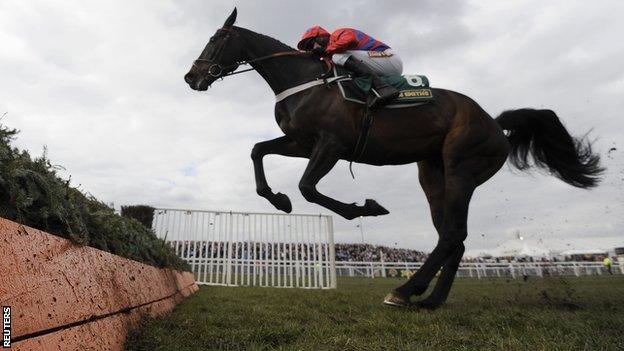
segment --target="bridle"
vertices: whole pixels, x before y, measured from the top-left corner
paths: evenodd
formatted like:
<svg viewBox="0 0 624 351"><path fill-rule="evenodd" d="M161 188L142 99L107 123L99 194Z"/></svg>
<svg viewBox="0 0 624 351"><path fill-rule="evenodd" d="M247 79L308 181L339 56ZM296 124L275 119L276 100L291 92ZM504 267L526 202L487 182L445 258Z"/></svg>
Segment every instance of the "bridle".
<svg viewBox="0 0 624 351"><path fill-rule="evenodd" d="M224 38L216 49L211 53L210 57L205 59L199 58L193 62L193 66L200 72L205 72L212 77L217 79L232 75L238 74L254 70L256 69L252 67L238 71L234 71L241 65L248 65L254 62L257 62L272 58L291 56L311 56L312 52L292 51L284 51L248 60L239 61L227 66L223 66L219 63L222 58L223 52L229 39L232 34L237 35L229 28L222 28L217 31L225 31L226 33ZM200 68L197 64L199 62L204 62L209 64L208 69L206 70Z"/></svg>

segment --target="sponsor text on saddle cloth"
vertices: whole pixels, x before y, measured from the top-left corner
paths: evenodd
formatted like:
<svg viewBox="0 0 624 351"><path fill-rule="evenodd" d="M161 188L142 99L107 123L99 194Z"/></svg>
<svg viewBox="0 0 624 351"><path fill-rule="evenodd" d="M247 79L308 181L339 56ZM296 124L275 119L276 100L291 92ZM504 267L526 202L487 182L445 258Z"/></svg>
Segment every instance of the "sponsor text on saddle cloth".
<svg viewBox="0 0 624 351"><path fill-rule="evenodd" d="M333 76L317 79L285 90L276 95L276 102L279 102L290 96L319 85L336 83L344 99L348 101L360 104L366 104L367 97L371 91L378 95L372 87L372 76L366 75L354 78L349 71L339 66L333 65ZM417 106L434 100L434 96L429 86L429 81L427 77L422 75L388 75L379 77L383 80L398 89L400 93L398 97L381 108L400 108Z"/></svg>
<svg viewBox="0 0 624 351"><path fill-rule="evenodd" d="M429 82L427 77L422 75L389 75L380 77L384 82L393 86L400 91L399 97L387 104L384 108L394 108L409 107L428 102L434 99L433 94L429 86ZM337 83L344 99L364 105L368 95L372 91L375 95L376 93L372 85L372 77L368 75L353 78L339 79ZM335 76L339 75L338 69L334 71Z"/></svg>

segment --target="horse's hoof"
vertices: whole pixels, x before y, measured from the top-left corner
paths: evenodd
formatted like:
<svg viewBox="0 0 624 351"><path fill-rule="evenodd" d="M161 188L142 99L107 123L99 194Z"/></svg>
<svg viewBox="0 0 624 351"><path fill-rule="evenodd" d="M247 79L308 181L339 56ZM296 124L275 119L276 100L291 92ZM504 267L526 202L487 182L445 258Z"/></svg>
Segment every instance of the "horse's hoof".
<svg viewBox="0 0 624 351"><path fill-rule="evenodd" d="M404 297L398 293L394 291L390 293L384 298L383 304L398 307L410 307L411 303L409 299Z"/></svg>
<svg viewBox="0 0 624 351"><path fill-rule="evenodd" d="M277 193L272 197L270 202L279 210L289 213L292 211L292 206L291 202L288 197L288 196L282 193Z"/></svg>
<svg viewBox="0 0 624 351"><path fill-rule="evenodd" d="M366 211L366 216L376 216L389 214L389 211L384 208L383 206L379 205L376 201L371 199L367 199L365 202L364 207Z"/></svg>

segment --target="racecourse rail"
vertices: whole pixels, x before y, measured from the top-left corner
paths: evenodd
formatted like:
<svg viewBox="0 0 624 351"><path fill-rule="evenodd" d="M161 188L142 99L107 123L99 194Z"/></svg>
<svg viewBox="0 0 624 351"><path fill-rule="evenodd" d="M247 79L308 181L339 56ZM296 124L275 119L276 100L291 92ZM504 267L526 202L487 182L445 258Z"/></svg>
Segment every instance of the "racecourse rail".
<svg viewBox="0 0 624 351"><path fill-rule="evenodd" d="M528 276L535 276L540 277L558 275L580 276L609 274L601 262L577 262L567 261L565 262L511 262L505 263L483 262L465 262L461 263L457 273L457 277L471 277L475 278L496 277L509 277L514 278ZM337 276L362 277L383 277L400 276L413 273L422 266L424 262L367 262L337 261L336 266ZM611 269L612 274L624 274L624 264L614 262Z"/></svg>
<svg viewBox="0 0 624 351"><path fill-rule="evenodd" d="M335 261L334 239L332 217L321 215L295 215L267 213L250 213L227 211L206 211L156 208L152 226L157 235L166 240L180 257L189 263L195 275L197 284L232 286L246 285L250 286L329 289L336 287L336 276L363 277L408 277L422 266L423 262L369 262ZM596 275L609 274L600 262L512 262L506 263L462 262L457 273L458 277L510 277L568 275ZM624 264L613 262L612 274L624 274Z"/></svg>
<svg viewBox="0 0 624 351"><path fill-rule="evenodd" d="M281 287L315 288L326 289L336 287L336 272L332 217L323 215L295 215L264 213L248 213L228 211L208 211L169 209L155 209L152 226L157 236L166 240L180 257L190 263L198 284L234 286L241 285Z"/></svg>

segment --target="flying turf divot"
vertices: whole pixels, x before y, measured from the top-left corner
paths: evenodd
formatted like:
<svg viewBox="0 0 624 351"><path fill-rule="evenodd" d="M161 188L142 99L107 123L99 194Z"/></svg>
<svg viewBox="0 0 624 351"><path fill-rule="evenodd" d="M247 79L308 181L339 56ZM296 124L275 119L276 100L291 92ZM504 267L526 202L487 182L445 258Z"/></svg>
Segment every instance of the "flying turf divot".
<svg viewBox="0 0 624 351"><path fill-rule="evenodd" d="M127 333L143 315L158 316L166 314L180 301L198 290L192 273L158 268L111 254L94 248L76 245L65 239L0 218L0 305L12 307L12 350L83 350L87 349L122 350Z"/></svg>

